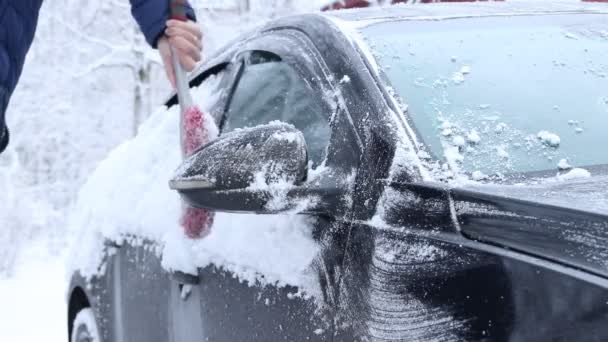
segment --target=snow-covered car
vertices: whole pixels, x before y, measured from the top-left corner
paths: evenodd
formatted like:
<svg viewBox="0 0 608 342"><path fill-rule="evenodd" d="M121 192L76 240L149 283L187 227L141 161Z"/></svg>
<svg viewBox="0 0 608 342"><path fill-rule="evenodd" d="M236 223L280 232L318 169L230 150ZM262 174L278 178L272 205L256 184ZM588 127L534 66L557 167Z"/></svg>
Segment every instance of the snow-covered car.
<svg viewBox="0 0 608 342"><path fill-rule="evenodd" d="M600 341L608 340L608 152L608 8L601 4L556 1L528 2L511 1L504 3L439 4L341 11L281 18L227 46L195 72L190 85L203 90L207 110L220 128L221 135L184 162L169 183L188 204L217 211L214 226L205 238L161 241L134 229L113 240L105 231L104 258L92 276L83 269L74 272L69 293L68 327L72 342L107 341ZM137 212L151 226L177 208L141 206L151 194L125 191L111 200L135 197L127 211ZM167 165L153 158L144 170L132 170L139 161L123 158L133 183ZM144 128L159 149L165 148L165 129ZM152 121L172 120L163 113ZM166 105L175 108L175 96ZM195 267L183 266L191 258Z"/></svg>

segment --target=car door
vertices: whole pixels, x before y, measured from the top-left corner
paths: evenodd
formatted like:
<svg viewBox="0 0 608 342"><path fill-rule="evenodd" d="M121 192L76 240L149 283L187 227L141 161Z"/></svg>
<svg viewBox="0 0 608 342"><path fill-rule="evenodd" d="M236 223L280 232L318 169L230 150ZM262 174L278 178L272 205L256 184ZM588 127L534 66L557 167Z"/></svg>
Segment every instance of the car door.
<svg viewBox="0 0 608 342"><path fill-rule="evenodd" d="M161 242L140 236L127 236L121 244L113 243L116 253L111 257L112 263L111 269L114 293L114 307L113 314L115 325L115 341L143 342L158 341L177 341L181 342L200 341L202 333L198 327L199 310L197 292L188 293L193 277L177 272L169 272L161 263L164 247ZM191 83L199 87L193 92L201 108L214 117L220 118L226 93L232 79L230 64L223 63L212 68L201 74ZM175 101L169 101L168 106L176 105ZM206 97L207 93L216 95ZM180 147L175 145L176 151Z"/></svg>
<svg viewBox="0 0 608 342"><path fill-rule="evenodd" d="M114 294L115 338L116 342L125 341L141 342L146 341L169 341L169 317L168 302L170 287L169 275L162 269L160 255L162 248L157 242L133 236L126 239L121 245L116 247L116 253L113 257L112 275L114 282Z"/></svg>
<svg viewBox="0 0 608 342"><path fill-rule="evenodd" d="M487 238L498 231L512 239L515 235L504 225L497 225L495 211L489 209L513 210L514 204L481 207L477 218L459 213L459 204L465 213L480 199L464 201L445 185L426 183L417 168L416 147L421 146L406 134L396 134L410 123L406 109L399 108L378 76L354 59L348 65L338 58L335 67L350 65L361 72L349 72L351 84L373 84L358 96L347 96L357 128L366 133L360 135L363 140L362 162L358 169L351 226L342 269L345 275L341 280L342 303L347 321L337 333L348 341L604 341L607 325L598 323L606 318L606 285L605 279L524 253L520 250L503 248ZM515 215L510 229L526 230L526 234L545 234L550 228L546 219L532 228L522 225L521 212ZM370 112L359 110L367 103L374 103L374 98L383 100ZM475 241L464 236L470 228ZM554 208L563 221L565 214ZM537 243L538 239L529 239L527 243ZM349 89L343 89L341 93L350 94ZM422 96L413 92L410 97Z"/></svg>
<svg viewBox="0 0 608 342"><path fill-rule="evenodd" d="M229 96L225 110L220 122L222 134L238 129L266 124L276 120L290 123L303 132L309 149L311 167L327 175L319 181L348 181L358 167L359 151L355 132L346 113L339 108L335 84L329 81L328 72L311 42L301 33L289 30L282 30L260 35L241 46L235 65L238 69L237 81ZM320 293L317 298L295 295L300 290L295 287L244 281L219 265L212 265L200 270L199 294L201 305L201 324L205 339L215 341L327 341L333 339L338 303L337 286L349 222L350 206L329 217L315 217L311 229L314 238L320 246L320 251L312 266ZM245 229L256 229L255 217L251 217ZM222 214L235 215L233 222L242 222L236 214ZM214 225L213 230L223 229Z"/></svg>

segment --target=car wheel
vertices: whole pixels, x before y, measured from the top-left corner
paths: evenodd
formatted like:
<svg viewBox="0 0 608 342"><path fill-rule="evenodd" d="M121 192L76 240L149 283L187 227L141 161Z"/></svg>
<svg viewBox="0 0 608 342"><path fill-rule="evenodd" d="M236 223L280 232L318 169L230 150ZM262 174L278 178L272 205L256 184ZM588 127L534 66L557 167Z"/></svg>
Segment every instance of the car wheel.
<svg viewBox="0 0 608 342"><path fill-rule="evenodd" d="M70 342L101 342L99 335L99 331L95 319L93 310L90 308L84 308L78 312L73 322L73 328L71 337Z"/></svg>

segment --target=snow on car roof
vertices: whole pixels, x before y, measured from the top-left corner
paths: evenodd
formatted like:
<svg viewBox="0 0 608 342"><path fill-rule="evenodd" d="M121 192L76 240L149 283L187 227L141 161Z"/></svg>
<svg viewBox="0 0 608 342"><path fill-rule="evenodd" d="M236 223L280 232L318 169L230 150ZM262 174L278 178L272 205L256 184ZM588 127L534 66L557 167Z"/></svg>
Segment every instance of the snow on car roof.
<svg viewBox="0 0 608 342"><path fill-rule="evenodd" d="M324 12L323 16L347 21L358 22L362 27L376 22L402 20L437 20L453 18L522 15L535 15L569 13L585 13L608 14L608 6L604 3L584 2L576 0L510 0L502 2L475 2L437 3L425 4L421 3L409 4L399 4L388 6L352 9Z"/></svg>

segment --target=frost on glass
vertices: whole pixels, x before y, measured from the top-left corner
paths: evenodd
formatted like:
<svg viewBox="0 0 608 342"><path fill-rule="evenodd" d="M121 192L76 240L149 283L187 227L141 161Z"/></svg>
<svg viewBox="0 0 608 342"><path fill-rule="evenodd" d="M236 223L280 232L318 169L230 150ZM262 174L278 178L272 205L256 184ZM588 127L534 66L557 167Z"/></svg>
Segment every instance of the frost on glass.
<svg viewBox="0 0 608 342"><path fill-rule="evenodd" d="M605 34L607 24L598 17L587 17L574 22L533 24L528 21L518 26L497 24L495 19L477 19L474 28L457 22L444 31L426 22L391 22L372 25L362 30L380 65L385 79L407 106L407 112L424 144L423 153L434 157L443 177L454 178L454 173L467 175L474 180L503 180L510 176L549 171L552 175L578 168L594 167L608 163L608 155L600 146L608 146L608 105L606 101L608 85L608 40Z"/></svg>

